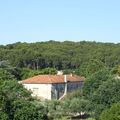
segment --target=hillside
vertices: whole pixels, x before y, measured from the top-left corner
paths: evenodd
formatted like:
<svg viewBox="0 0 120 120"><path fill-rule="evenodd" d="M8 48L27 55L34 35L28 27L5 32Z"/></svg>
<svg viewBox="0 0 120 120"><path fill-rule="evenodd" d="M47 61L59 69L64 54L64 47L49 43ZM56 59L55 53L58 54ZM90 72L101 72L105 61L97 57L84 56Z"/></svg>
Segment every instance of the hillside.
<svg viewBox="0 0 120 120"><path fill-rule="evenodd" d="M61 119L67 120L84 118L84 120L108 120L109 115L109 120L118 119L120 111L119 107L120 105L120 78L115 76L120 74L120 44L107 43L85 42L86 41L78 42L73 42L67 41L63 42L49 41L48 42L26 43L20 43L10 44L5 46L1 45L0 48L0 109L0 120L41 120L63 120ZM30 77L42 74L56 74L58 70L63 70L64 74L72 73L80 75L86 77L83 87L76 90L67 94L63 99L59 101L55 99L48 101L42 101L32 97L31 92L26 89L22 85L18 83L18 80L22 80Z"/></svg>
<svg viewBox="0 0 120 120"><path fill-rule="evenodd" d="M52 40L47 42L27 43L23 43L17 42L19 43L10 44L5 46L1 45L0 48L0 61L7 60L11 63L12 66L23 67L31 68L33 69L37 69L49 67L53 67L60 70L63 69L75 69L79 67L84 63L86 63L93 59L95 59L103 63L108 67L113 67L119 64L120 64L120 44L106 43L86 42L87 41L75 42L66 41L62 42L52 41Z"/></svg>

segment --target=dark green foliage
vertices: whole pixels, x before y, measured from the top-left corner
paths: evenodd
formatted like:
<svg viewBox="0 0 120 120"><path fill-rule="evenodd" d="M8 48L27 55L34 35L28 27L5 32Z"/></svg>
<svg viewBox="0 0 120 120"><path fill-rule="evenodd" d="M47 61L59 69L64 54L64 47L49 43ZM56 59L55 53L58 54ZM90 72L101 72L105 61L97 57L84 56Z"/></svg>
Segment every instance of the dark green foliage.
<svg viewBox="0 0 120 120"><path fill-rule="evenodd" d="M14 79L19 80L21 79L20 73L20 71L21 73L20 68L12 67L9 62L10 61L0 61L0 77L1 75L0 79L3 80L10 80Z"/></svg>
<svg viewBox="0 0 120 120"><path fill-rule="evenodd" d="M5 69L1 68L0 69L0 80L11 80L16 79L14 75L13 75Z"/></svg>
<svg viewBox="0 0 120 120"><path fill-rule="evenodd" d="M68 94L63 100L59 101L53 100L49 102L48 103L47 105L49 118L54 119L58 119L59 117L59 119L63 117L64 116L70 116L68 117L76 115L78 113L80 114L82 112L87 112L87 110L89 106L89 101L82 98L81 90L79 89L73 92Z"/></svg>
<svg viewBox="0 0 120 120"><path fill-rule="evenodd" d="M3 60L5 61L0 61L0 68L11 68L11 66L9 62L10 61Z"/></svg>
<svg viewBox="0 0 120 120"><path fill-rule="evenodd" d="M68 41L62 42L49 41L47 42L27 43L18 43L12 44L5 46L1 46L0 49L0 59L1 61L5 60L9 60L12 66L30 68L35 70L35 69L39 70L38 69L49 67L55 68L60 70L65 69L71 69L82 68L81 66L85 63L87 63L92 60L95 60L101 62L107 66L112 67L116 65L120 64L120 55L119 57L120 51L120 45L118 44L101 43L91 42L84 42L86 41L78 42L72 42ZM93 68L92 71L90 71L89 66L88 68L89 70L88 75L91 72L95 72Z"/></svg>
<svg viewBox="0 0 120 120"><path fill-rule="evenodd" d="M20 74L22 80L27 78L31 77L42 74L56 74L57 72L58 71L54 68L46 68L39 70L32 70L28 68L22 68L24 69L20 69L19 75ZM19 80L20 80L20 79L19 78Z"/></svg>
<svg viewBox="0 0 120 120"><path fill-rule="evenodd" d="M100 116L100 120L120 120L120 103L115 103L117 104L113 104L111 108L104 110Z"/></svg>
<svg viewBox="0 0 120 120"><path fill-rule="evenodd" d="M120 76L120 65L116 65L118 66L113 67L111 71L112 74L116 74L116 75Z"/></svg>
<svg viewBox="0 0 120 120"><path fill-rule="evenodd" d="M74 98L82 98L83 96L82 89L79 89L75 90L69 93L65 96L63 100L72 100Z"/></svg>
<svg viewBox="0 0 120 120"><path fill-rule="evenodd" d="M106 69L106 67L104 63L95 59L91 60L86 63L86 62L81 65L79 69L76 69L76 72L75 70L76 74L81 75L87 77L88 77L96 72L97 72L103 69Z"/></svg>
<svg viewBox="0 0 120 120"><path fill-rule="evenodd" d="M106 109L107 108L108 108L114 103L120 102L120 80L118 79L110 79L105 82L103 82L103 84L99 86L99 87L96 91L95 90L91 96L91 108L92 106L94 113L95 111L95 117L98 118L102 111Z"/></svg>
<svg viewBox="0 0 120 120"><path fill-rule="evenodd" d="M107 120L107 115L111 114L109 120L116 119L114 120L119 120L119 108L118 110L119 105L113 105L115 103L120 102L120 80L115 77L111 75L111 73L115 75L120 75L119 64L120 66L120 44L101 43L91 42L84 42L86 41L78 42L73 42L67 41L63 42L47 41L49 42L27 43L17 43L4 46L0 46L0 119L5 120L38 120L57 119L62 119L63 116L71 116L77 113L85 112L98 119L100 114L101 114L100 120L104 120L103 117ZM20 84L18 84L15 80L20 80L37 75L42 74L56 74L56 70L63 70L66 74L73 73L86 77L87 79L84 85L83 89L80 89L72 93L67 95L62 101L50 101L45 104L41 105L41 103L36 103L31 97L29 92ZM108 109L104 112L102 111ZM115 107L111 107L112 105ZM113 114L115 110L115 114Z"/></svg>
<svg viewBox="0 0 120 120"><path fill-rule="evenodd" d="M91 76L87 78L84 84L83 91L83 93L86 98L90 99L92 98L90 98L93 93L94 92L98 89L101 84L103 84L103 82L108 80L108 79L112 77L107 69L103 69L93 74L91 74Z"/></svg>
<svg viewBox="0 0 120 120"><path fill-rule="evenodd" d="M28 68L24 68L20 69L20 72L21 80L31 77L35 76L36 75L40 74L40 72L38 71L32 70Z"/></svg>
<svg viewBox="0 0 120 120"><path fill-rule="evenodd" d="M62 105L61 101L55 100L51 100L53 101L45 101L45 105L44 105L46 109L48 114L47 113L49 120L58 119L59 117L59 119L66 115Z"/></svg>
<svg viewBox="0 0 120 120"><path fill-rule="evenodd" d="M8 115L6 113L2 112L0 112L0 120L9 120L8 117Z"/></svg>
<svg viewBox="0 0 120 120"><path fill-rule="evenodd" d="M56 74L57 72L58 71L54 68L46 68L44 69L43 69L40 71L42 75L43 74Z"/></svg>
<svg viewBox="0 0 120 120"><path fill-rule="evenodd" d="M109 108L112 104L120 101L120 80L115 77L110 74L110 73L111 72L106 69L102 70L101 70L93 74L85 81L83 89L83 95L85 99L89 100L90 104L89 104L90 106L88 107L88 111L92 113L91 115L92 115L97 119L98 119L100 114L101 114L101 112L107 108Z"/></svg>
<svg viewBox="0 0 120 120"><path fill-rule="evenodd" d="M30 97L30 93L24 88L23 87L22 85L17 83L16 81L12 80L10 81L1 81L0 84L0 108L3 113L6 114L9 119L12 117L12 110L11 112L12 108L12 102L13 102L19 99L28 99Z"/></svg>
<svg viewBox="0 0 120 120"><path fill-rule="evenodd" d="M13 102L12 105L14 114L13 118L14 116L14 120L41 120L45 119L45 115L46 117L44 107L39 104L39 106L37 106L28 101L21 100L17 100Z"/></svg>
<svg viewBox="0 0 120 120"><path fill-rule="evenodd" d="M71 69L66 69L62 71L64 72L62 73L67 74L75 74L75 70Z"/></svg>
<svg viewBox="0 0 120 120"><path fill-rule="evenodd" d="M89 101L78 97L76 98L73 97L70 101L69 99L63 101L62 104L63 109L67 115L71 115L71 114L75 115L77 113L81 114L79 113L84 112L88 112L87 109L88 109Z"/></svg>
<svg viewBox="0 0 120 120"><path fill-rule="evenodd" d="M35 106L37 105L33 104L34 102L30 95L30 92L25 89L22 85L18 83L14 80L9 81L3 80L5 81L0 81L0 113L1 117L0 115L1 120L44 120L45 115L45 111L43 106L40 103L39 106Z"/></svg>
<svg viewBox="0 0 120 120"><path fill-rule="evenodd" d="M0 90L1 94L2 94L13 100L15 99L26 98L30 97L30 92L25 89L22 84L20 84L16 81L15 80L7 81L6 80L1 82L0 83Z"/></svg>

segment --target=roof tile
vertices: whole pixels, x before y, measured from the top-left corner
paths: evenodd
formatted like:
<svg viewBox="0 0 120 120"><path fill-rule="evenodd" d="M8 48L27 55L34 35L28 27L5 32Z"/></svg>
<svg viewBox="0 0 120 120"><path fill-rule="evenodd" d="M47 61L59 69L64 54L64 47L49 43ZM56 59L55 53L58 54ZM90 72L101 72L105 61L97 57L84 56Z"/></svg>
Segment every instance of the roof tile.
<svg viewBox="0 0 120 120"><path fill-rule="evenodd" d="M64 82L65 76L65 75L40 75L36 76L26 79L22 81L21 82L21 83L26 84L41 84L56 83L64 83L65 81ZM86 78L75 75L66 75L66 79L67 79L67 81L71 82L75 82L84 81L85 79Z"/></svg>

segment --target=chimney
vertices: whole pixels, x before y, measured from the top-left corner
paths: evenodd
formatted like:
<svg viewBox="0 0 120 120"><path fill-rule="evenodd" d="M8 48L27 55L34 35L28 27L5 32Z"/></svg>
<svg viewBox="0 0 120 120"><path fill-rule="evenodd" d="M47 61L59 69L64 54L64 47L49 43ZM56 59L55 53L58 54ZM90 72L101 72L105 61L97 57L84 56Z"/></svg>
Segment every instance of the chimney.
<svg viewBox="0 0 120 120"><path fill-rule="evenodd" d="M63 75L63 71L57 71L57 75Z"/></svg>
<svg viewBox="0 0 120 120"><path fill-rule="evenodd" d="M71 72L70 74L71 78L73 75Z"/></svg>

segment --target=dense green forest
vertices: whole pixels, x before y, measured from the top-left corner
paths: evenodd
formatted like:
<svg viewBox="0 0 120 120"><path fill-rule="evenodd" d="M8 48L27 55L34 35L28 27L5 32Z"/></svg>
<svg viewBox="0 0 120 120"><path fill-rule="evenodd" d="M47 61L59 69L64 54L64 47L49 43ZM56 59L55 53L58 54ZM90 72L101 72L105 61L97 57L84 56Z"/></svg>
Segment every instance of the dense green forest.
<svg viewBox="0 0 120 120"><path fill-rule="evenodd" d="M89 62L92 59L97 59L97 60L102 62L107 66L112 67L116 65L120 64L120 44L106 43L86 42L87 41L77 42L72 42L68 41L62 42L50 41L48 42L28 43L20 43L10 44L5 46L1 45L0 48L0 61L7 60L11 63L12 66L21 67L25 67L33 69L38 69L42 68L51 67L61 70L66 69L74 69L80 67L84 64Z"/></svg>
<svg viewBox="0 0 120 120"><path fill-rule="evenodd" d="M0 120L69 120L73 119L84 120L120 120L120 67L120 44L88 42L84 41L80 42L74 42L66 41L62 42L52 41L47 42L27 43L18 43L0 46ZM60 101L56 100L48 101L41 101L35 98L32 98L30 91L27 91L18 81L35 75L42 74L56 74L57 70L63 70L64 74L72 73L87 77L86 78L83 88L72 92L67 95L64 99ZM84 113L84 115L80 114Z"/></svg>

